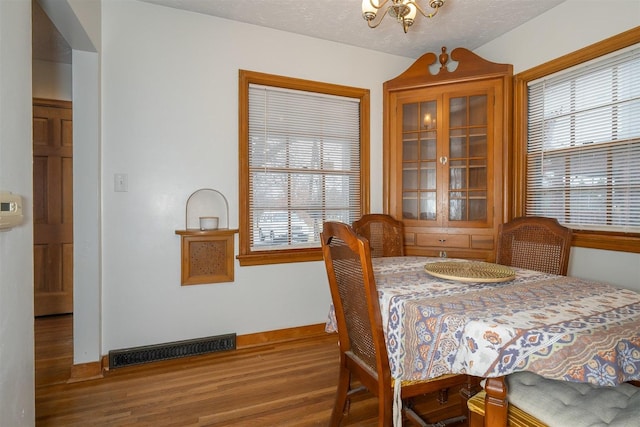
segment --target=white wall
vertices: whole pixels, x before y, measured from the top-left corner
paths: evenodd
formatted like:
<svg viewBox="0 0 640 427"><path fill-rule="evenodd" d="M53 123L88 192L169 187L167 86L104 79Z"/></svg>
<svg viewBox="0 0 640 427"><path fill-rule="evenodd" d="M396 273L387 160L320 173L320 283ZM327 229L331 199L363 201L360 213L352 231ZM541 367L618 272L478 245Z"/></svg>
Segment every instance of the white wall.
<svg viewBox="0 0 640 427"><path fill-rule="evenodd" d="M33 98L39 98L71 101L72 85L72 72L70 64L59 63L37 60L33 60L33 72L32 76L33 82Z"/></svg>
<svg viewBox="0 0 640 427"><path fill-rule="evenodd" d="M572 248L569 269L569 275L597 280L609 283L616 286L635 290L640 292L640 255L636 253L631 253L612 251L605 251L586 248L577 248Z"/></svg>
<svg viewBox="0 0 640 427"><path fill-rule="evenodd" d="M74 143L73 181L74 191L74 315L74 364L100 360L102 352L101 252L101 147L100 140L101 128L100 69L99 53L73 50L72 54L73 70L73 121Z"/></svg>
<svg viewBox="0 0 640 427"><path fill-rule="evenodd" d="M323 262L243 267L235 266L235 283L180 286L180 238L174 232L185 227L185 203L190 193L205 186L221 191L229 201L231 229L238 226L238 69L244 69L371 89L371 103L372 201L372 211L382 210L382 162L382 83L403 71L414 61L404 58L135 1L117 1L103 4L102 62L103 92L103 278L104 334L103 351L155 343L234 332L244 334L325 322L330 299ZM113 192L113 174L128 174L129 192Z"/></svg>
<svg viewBox="0 0 640 427"><path fill-rule="evenodd" d="M640 25L640 0L609 0L605 2L598 0L567 0L554 8L513 30L473 51L491 61L509 63L513 64L515 74L534 67Z"/></svg>
<svg viewBox="0 0 640 427"><path fill-rule="evenodd" d="M15 427L34 425L35 416L34 401L33 267L32 188L32 150L31 49L31 3L27 1L0 1L0 93L0 190L9 191L23 196L23 208L26 219L24 224L9 231L0 232L0 426Z"/></svg>
<svg viewBox="0 0 640 427"><path fill-rule="evenodd" d="M485 45L475 50L475 53L495 62L510 63L514 65L514 73L518 73L572 52L640 25L640 0L610 0L606 2L591 0L568 0L544 14ZM640 254L597 250L573 247L571 255L568 275L604 281L614 285L640 291Z"/></svg>

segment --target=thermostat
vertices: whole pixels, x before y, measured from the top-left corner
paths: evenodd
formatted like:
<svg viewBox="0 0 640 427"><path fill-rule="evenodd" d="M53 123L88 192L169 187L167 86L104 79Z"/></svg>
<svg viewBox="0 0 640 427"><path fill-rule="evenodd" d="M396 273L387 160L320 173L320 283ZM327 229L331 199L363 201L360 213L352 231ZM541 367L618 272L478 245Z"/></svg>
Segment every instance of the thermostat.
<svg viewBox="0 0 640 427"><path fill-rule="evenodd" d="M9 229L22 223L23 219L22 208L22 200L21 196L13 194L12 192L0 191L0 230Z"/></svg>

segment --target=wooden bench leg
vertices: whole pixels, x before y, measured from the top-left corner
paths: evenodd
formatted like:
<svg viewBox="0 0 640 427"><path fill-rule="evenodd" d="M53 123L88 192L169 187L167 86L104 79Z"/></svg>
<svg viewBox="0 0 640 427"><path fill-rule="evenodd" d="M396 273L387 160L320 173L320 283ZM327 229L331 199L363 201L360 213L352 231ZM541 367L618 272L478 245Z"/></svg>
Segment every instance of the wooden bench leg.
<svg viewBox="0 0 640 427"><path fill-rule="evenodd" d="M484 425L487 427L494 427L507 426L507 411L508 407L507 394L507 387L505 381L505 377L500 377L496 378L487 378L485 385L486 396L485 399L485 410Z"/></svg>

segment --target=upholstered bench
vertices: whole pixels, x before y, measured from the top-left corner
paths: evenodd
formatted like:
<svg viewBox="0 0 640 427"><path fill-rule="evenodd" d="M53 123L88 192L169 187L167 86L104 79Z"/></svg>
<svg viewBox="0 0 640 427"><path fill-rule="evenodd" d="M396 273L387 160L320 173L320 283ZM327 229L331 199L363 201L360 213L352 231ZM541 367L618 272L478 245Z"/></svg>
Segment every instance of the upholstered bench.
<svg viewBox="0 0 640 427"><path fill-rule="evenodd" d="M584 383L550 380L528 372L518 372L507 377L509 407L508 420L510 426L519 427L541 426L560 427L600 426L633 427L640 426L640 388L627 383L616 387L602 387ZM484 399L485 393L481 392L468 401L468 405L472 419L471 425L480 422L484 417Z"/></svg>

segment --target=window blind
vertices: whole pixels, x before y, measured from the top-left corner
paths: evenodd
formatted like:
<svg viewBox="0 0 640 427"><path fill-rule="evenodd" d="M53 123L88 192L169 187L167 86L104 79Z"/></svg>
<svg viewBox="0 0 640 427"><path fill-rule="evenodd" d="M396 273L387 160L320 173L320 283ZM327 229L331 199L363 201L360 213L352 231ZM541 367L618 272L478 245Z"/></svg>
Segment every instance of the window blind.
<svg viewBox="0 0 640 427"><path fill-rule="evenodd" d="M528 84L528 121L526 214L553 217L565 225L577 229L635 232L640 231L640 48L636 46L632 49L555 74Z"/></svg>
<svg viewBox="0 0 640 427"><path fill-rule="evenodd" d="M324 220L335 220L351 223L360 216L360 112L359 99L335 96L317 93L250 84L249 89L249 167L250 245L252 250L272 250L308 247L320 247L320 234Z"/></svg>

